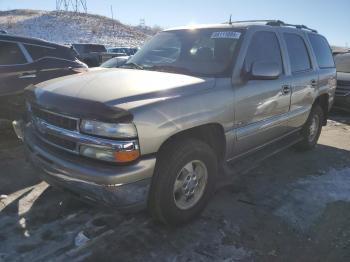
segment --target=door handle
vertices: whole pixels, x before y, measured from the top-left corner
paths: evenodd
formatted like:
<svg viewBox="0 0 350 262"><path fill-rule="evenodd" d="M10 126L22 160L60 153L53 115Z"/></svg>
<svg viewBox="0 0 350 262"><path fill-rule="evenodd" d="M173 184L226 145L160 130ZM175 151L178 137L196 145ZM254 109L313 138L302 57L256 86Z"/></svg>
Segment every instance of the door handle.
<svg viewBox="0 0 350 262"><path fill-rule="evenodd" d="M36 77L36 74L32 73L23 73L20 77L19 75L19 79L23 79L34 78Z"/></svg>
<svg viewBox="0 0 350 262"><path fill-rule="evenodd" d="M317 87L318 83L317 80L313 79L312 81L311 79L311 87L314 87L312 88Z"/></svg>
<svg viewBox="0 0 350 262"><path fill-rule="evenodd" d="M291 86L287 85L283 85L285 86L282 86L282 90L281 91L282 95L286 95L290 93L291 91Z"/></svg>

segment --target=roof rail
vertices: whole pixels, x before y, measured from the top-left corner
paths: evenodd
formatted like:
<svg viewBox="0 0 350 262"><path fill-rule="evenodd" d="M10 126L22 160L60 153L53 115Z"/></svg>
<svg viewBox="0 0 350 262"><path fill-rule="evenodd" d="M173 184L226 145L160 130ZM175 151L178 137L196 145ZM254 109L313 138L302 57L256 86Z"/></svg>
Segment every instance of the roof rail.
<svg viewBox="0 0 350 262"><path fill-rule="evenodd" d="M242 23L265 23L265 25L274 26L281 26L290 27L294 27L298 29L308 30L312 32L317 33L317 30L312 29L304 25L289 24L284 22L280 20L245 20L241 21L230 21L229 24Z"/></svg>
<svg viewBox="0 0 350 262"><path fill-rule="evenodd" d="M266 23L280 21L278 20L243 20L239 21L232 21L228 22L229 24L240 23Z"/></svg>
<svg viewBox="0 0 350 262"><path fill-rule="evenodd" d="M301 29L308 30L312 32L317 33L317 30L313 29L310 28L304 25L289 24L284 22L280 20L274 20L276 21L267 22L266 25L275 26L279 26L294 27L298 29Z"/></svg>

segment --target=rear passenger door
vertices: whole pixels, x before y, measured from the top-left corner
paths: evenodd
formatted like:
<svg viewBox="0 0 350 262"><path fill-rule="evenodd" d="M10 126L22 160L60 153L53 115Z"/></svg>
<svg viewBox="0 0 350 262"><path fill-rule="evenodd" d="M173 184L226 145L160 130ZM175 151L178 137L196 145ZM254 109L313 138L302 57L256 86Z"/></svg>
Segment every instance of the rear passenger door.
<svg viewBox="0 0 350 262"><path fill-rule="evenodd" d="M331 106L334 100L334 96L336 85L337 85L336 80L336 70L335 63L333 57L331 48L326 38L322 36L315 33L308 33L308 37L316 60L319 74L318 81L318 94L329 94L329 106Z"/></svg>
<svg viewBox="0 0 350 262"><path fill-rule="evenodd" d="M317 93L319 82L317 69L315 63L312 59L310 47L303 31L292 30L292 31L282 32L282 39L284 39L285 48L287 56L286 58L288 62L288 81L285 82L290 86L292 95L291 96L291 103L289 117L289 130L291 131L301 127L306 122Z"/></svg>
<svg viewBox="0 0 350 262"><path fill-rule="evenodd" d="M286 76L282 56L280 42L276 33L272 31L262 31L252 32L245 40L250 42L242 45L248 46L241 69L240 83L234 85L235 89L235 119L236 135L237 139L235 147L235 154L239 155L270 142L284 135L287 131L287 121L286 114L288 113L290 105L290 90L284 87ZM252 66L257 62L275 63L279 65L281 74L277 79L269 80L258 80L245 77L247 71L251 70Z"/></svg>
<svg viewBox="0 0 350 262"><path fill-rule="evenodd" d="M30 66L30 57L26 56L22 45L16 42L6 41L0 41L0 119L14 120L21 113L23 104L24 104L22 95L24 88L31 84L36 75L36 71Z"/></svg>
<svg viewBox="0 0 350 262"><path fill-rule="evenodd" d="M0 96L21 92L26 86L30 84L33 77L35 77L35 71L30 66L30 58L27 57L23 51L23 47L19 43L15 42L4 41L0 41Z"/></svg>

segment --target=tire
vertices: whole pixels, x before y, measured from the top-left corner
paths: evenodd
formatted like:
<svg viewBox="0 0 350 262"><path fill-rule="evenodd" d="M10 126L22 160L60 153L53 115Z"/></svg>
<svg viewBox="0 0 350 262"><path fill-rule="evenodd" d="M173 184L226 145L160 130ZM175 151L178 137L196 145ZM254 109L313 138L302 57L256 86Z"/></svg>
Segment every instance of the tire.
<svg viewBox="0 0 350 262"><path fill-rule="evenodd" d="M152 182L148 203L148 207L151 214L154 219L168 225L177 225L187 223L199 215L206 206L209 200L214 193L217 173L218 163L216 155L210 146L200 140L192 139L188 139L181 141L177 140L165 146L160 152ZM194 173L188 172L192 166ZM192 198L185 193L189 194L193 193ZM193 178L197 175L197 179Z"/></svg>
<svg viewBox="0 0 350 262"><path fill-rule="evenodd" d="M313 149L317 143L318 140L321 133L322 127L323 125L324 113L322 109L319 105L315 105L312 109L307 121L304 126L301 132L301 133L303 140L296 145L297 149L304 151Z"/></svg>

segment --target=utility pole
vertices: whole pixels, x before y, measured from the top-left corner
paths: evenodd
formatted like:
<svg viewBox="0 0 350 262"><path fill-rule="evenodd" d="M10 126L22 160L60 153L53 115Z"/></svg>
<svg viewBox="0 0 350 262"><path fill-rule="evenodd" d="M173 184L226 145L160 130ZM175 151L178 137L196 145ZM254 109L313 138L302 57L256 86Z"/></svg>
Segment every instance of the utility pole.
<svg viewBox="0 0 350 262"><path fill-rule="evenodd" d="M143 17L141 20L140 18L140 24L139 25L141 28L145 28L146 25L145 20Z"/></svg>
<svg viewBox="0 0 350 262"><path fill-rule="evenodd" d="M68 11L79 12L79 10L81 7L86 14L87 12L87 0L56 0L56 10L58 11L65 10L63 11Z"/></svg>
<svg viewBox="0 0 350 262"><path fill-rule="evenodd" d="M111 11L112 22L113 26L113 31L114 33L114 28L115 24L114 19L113 8L112 4L110 7Z"/></svg>
<svg viewBox="0 0 350 262"><path fill-rule="evenodd" d="M111 11L111 16L114 21L113 7L112 4L110 7Z"/></svg>

